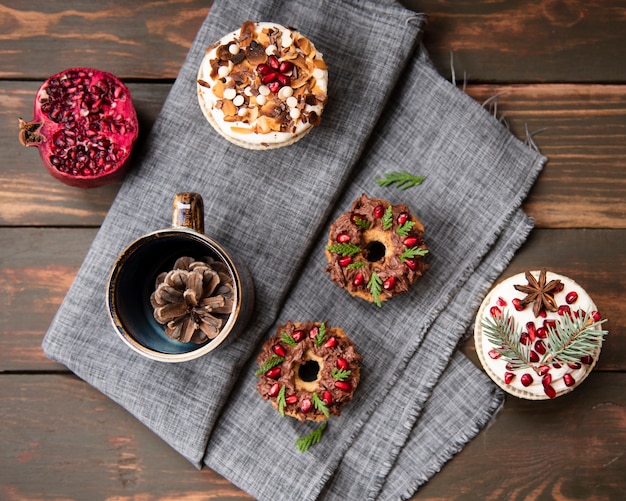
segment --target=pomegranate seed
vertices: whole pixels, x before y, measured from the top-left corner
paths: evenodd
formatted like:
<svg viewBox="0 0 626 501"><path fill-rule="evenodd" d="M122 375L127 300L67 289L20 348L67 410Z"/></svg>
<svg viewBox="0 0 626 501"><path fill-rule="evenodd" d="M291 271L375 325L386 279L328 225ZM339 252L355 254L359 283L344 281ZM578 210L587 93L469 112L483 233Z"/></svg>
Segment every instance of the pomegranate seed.
<svg viewBox="0 0 626 501"><path fill-rule="evenodd" d="M547 337L548 333L547 329L544 327L539 327L538 329L537 327L536 333L538 338L544 339Z"/></svg>
<svg viewBox="0 0 626 501"><path fill-rule="evenodd" d="M571 374L567 373L563 375L563 380L566 386L569 387L573 386L575 383L576 382L574 377Z"/></svg>
<svg viewBox="0 0 626 501"><path fill-rule="evenodd" d="M544 318L546 318L547 314L545 310L543 309L541 309L539 313L539 317Z"/></svg>
<svg viewBox="0 0 626 501"><path fill-rule="evenodd" d="M286 404L290 405L294 404L298 402L298 398L297 395L290 395L285 398L285 400Z"/></svg>
<svg viewBox="0 0 626 501"><path fill-rule="evenodd" d="M507 303L505 299L501 297L498 297L496 304L501 307L503 307L507 306Z"/></svg>
<svg viewBox="0 0 626 501"><path fill-rule="evenodd" d="M582 363L587 365L591 365L593 361L592 357L590 355L586 355L582 357L581 360Z"/></svg>
<svg viewBox="0 0 626 501"><path fill-rule="evenodd" d="M338 368L342 370L347 370L349 366L349 365L346 359L341 357L338 357L336 363Z"/></svg>
<svg viewBox="0 0 626 501"><path fill-rule="evenodd" d="M579 363L570 363L566 364L572 369L577 370L581 368L581 364Z"/></svg>
<svg viewBox="0 0 626 501"><path fill-rule="evenodd" d="M337 340L334 336L332 337L331 337L322 345L326 348L332 348L336 346L337 344Z"/></svg>
<svg viewBox="0 0 626 501"><path fill-rule="evenodd" d="M300 403L300 411L305 414L311 411L313 406L310 398L303 398L301 402Z"/></svg>
<svg viewBox="0 0 626 501"><path fill-rule="evenodd" d="M552 381L552 377L551 374L547 373L542 378L542 383L544 387L550 385Z"/></svg>
<svg viewBox="0 0 626 501"><path fill-rule="evenodd" d="M352 257L350 256L343 256L338 259L338 263L341 267L345 267L352 263Z"/></svg>
<svg viewBox="0 0 626 501"><path fill-rule="evenodd" d="M510 384L515 377L515 373L511 372L505 372L504 376L504 380L506 384Z"/></svg>
<svg viewBox="0 0 626 501"><path fill-rule="evenodd" d="M558 369L561 368L561 364L557 362L555 362L551 365L553 365L553 367Z"/></svg>
<svg viewBox="0 0 626 501"><path fill-rule="evenodd" d="M364 275L360 272L356 274L352 282L353 286L355 287L359 287L363 285L364 283Z"/></svg>
<svg viewBox="0 0 626 501"><path fill-rule="evenodd" d="M316 326L315 326L309 331L309 335L310 339L315 339L316 337L319 333L319 328Z"/></svg>
<svg viewBox="0 0 626 501"><path fill-rule="evenodd" d="M387 278L383 283L382 285L384 290L391 290L395 285L396 280L394 276Z"/></svg>
<svg viewBox="0 0 626 501"><path fill-rule="evenodd" d="M281 357L284 357L286 354L284 349L282 345L278 344L274 344L272 348L274 352L277 355Z"/></svg>
<svg viewBox="0 0 626 501"><path fill-rule="evenodd" d="M404 212L401 212L403 213L400 213L397 219L398 226L399 225L405 224L409 217L408 213Z"/></svg>
<svg viewBox="0 0 626 501"><path fill-rule="evenodd" d="M264 84L268 84L271 82L275 82L278 80L278 76L279 74L273 71L270 71L270 72L262 76L262 83Z"/></svg>
<svg viewBox="0 0 626 501"><path fill-rule="evenodd" d="M572 291L567 294L565 299L567 304L571 304L570 305L576 302L578 298L578 296L577 292L573 291Z"/></svg>
<svg viewBox="0 0 626 501"><path fill-rule="evenodd" d="M305 334L303 330L296 330L291 335L294 340L294 341L299 342L305 337Z"/></svg>
<svg viewBox="0 0 626 501"><path fill-rule="evenodd" d="M270 57L269 55L268 62L269 66L274 69L277 70L280 68L280 63L277 57L273 55L271 55Z"/></svg>
<svg viewBox="0 0 626 501"><path fill-rule="evenodd" d="M502 318L502 312L500 308L496 306L492 306L490 309L490 313L493 318Z"/></svg>
<svg viewBox="0 0 626 501"><path fill-rule="evenodd" d="M338 243L349 243L351 239L350 235L349 235L346 233L339 233L336 239Z"/></svg>
<svg viewBox="0 0 626 501"><path fill-rule="evenodd" d="M290 72L293 71L294 67L293 63L289 61L283 61L282 63L281 61L279 68L278 68L281 73L285 73L285 74Z"/></svg>
<svg viewBox="0 0 626 501"><path fill-rule="evenodd" d="M282 86L279 81L273 81L275 82L271 82L267 85L271 92L276 93L279 91Z"/></svg>
<svg viewBox="0 0 626 501"><path fill-rule="evenodd" d="M327 390L322 392L322 401L328 406L332 405L333 401L333 399L332 395L329 390L328 392Z"/></svg>
<svg viewBox="0 0 626 501"><path fill-rule="evenodd" d="M416 270L417 266L417 261L413 258L406 258L404 261L404 263L408 268L412 270Z"/></svg>
<svg viewBox="0 0 626 501"><path fill-rule="evenodd" d="M556 320L551 320L551 319L549 320L544 320L543 325L546 329L550 329L555 330L556 328Z"/></svg>
<svg viewBox="0 0 626 501"><path fill-rule="evenodd" d="M277 379L279 376L280 378L281 370L280 366L276 366L272 368L265 372L265 376L266 376L271 379Z"/></svg>
<svg viewBox="0 0 626 501"><path fill-rule="evenodd" d="M383 205L378 205L374 208L373 213L374 217L379 219L382 218L385 212L385 209Z"/></svg>
<svg viewBox="0 0 626 501"><path fill-rule="evenodd" d="M554 289L553 288L554 293L558 293L564 290L564 284L561 282L559 282Z"/></svg>
<svg viewBox="0 0 626 501"><path fill-rule="evenodd" d="M537 335L535 323L531 321L526 324L526 327L531 340L533 341L536 339Z"/></svg>
<svg viewBox="0 0 626 501"><path fill-rule="evenodd" d="M591 312L591 316L595 323L601 320L601 316L599 312L594 310L594 311Z"/></svg>
<svg viewBox="0 0 626 501"><path fill-rule="evenodd" d="M512 301L512 303L514 307L517 311L521 311L525 309L525 305L521 304L521 300L518 298L514 298Z"/></svg>
<svg viewBox="0 0 626 501"><path fill-rule="evenodd" d="M557 311L558 315L562 316L566 314L571 314L571 310L569 306L567 305L563 305L559 306Z"/></svg>
<svg viewBox="0 0 626 501"><path fill-rule="evenodd" d="M539 374L543 376L549 372L550 368L548 365L543 365L539 367Z"/></svg>
<svg viewBox="0 0 626 501"><path fill-rule="evenodd" d="M525 332L522 332L521 336L520 334L520 343L524 345L529 345L531 342L529 335Z"/></svg>
<svg viewBox="0 0 626 501"><path fill-rule="evenodd" d="M273 72L273 70L269 65L262 63L257 66L257 72L262 76L264 76L268 74Z"/></svg>
<svg viewBox="0 0 626 501"><path fill-rule="evenodd" d="M520 380L523 386L528 387L531 383L532 385L533 380L532 376L528 373L525 373L521 376Z"/></svg>
<svg viewBox="0 0 626 501"><path fill-rule="evenodd" d="M408 248L416 246L418 243L418 238L413 236L409 236L404 239L403 244Z"/></svg>
<svg viewBox="0 0 626 501"><path fill-rule="evenodd" d="M556 396L556 391L552 386L548 385L544 385L544 391L547 396L551 399L555 398Z"/></svg>
<svg viewBox="0 0 626 501"><path fill-rule="evenodd" d="M529 357L530 361L534 363L539 362L540 358L538 354L535 351L531 350L529 354Z"/></svg>
<svg viewBox="0 0 626 501"><path fill-rule="evenodd" d="M335 381L334 383L335 387L336 387L341 390L347 392L351 391L352 387L352 383L345 381Z"/></svg>
<svg viewBox="0 0 626 501"><path fill-rule="evenodd" d="M542 340L537 340L534 346L535 350L538 354L544 355L546 352L546 348Z"/></svg>
<svg viewBox="0 0 626 501"><path fill-rule="evenodd" d="M490 357L491 358L495 360L495 359L499 359L501 357L501 353L497 350L496 349L493 349L489 350L488 354Z"/></svg>
<svg viewBox="0 0 626 501"><path fill-rule="evenodd" d="M272 397L276 397L278 394L280 390L280 384L278 383L274 383L270 388L268 392L268 396Z"/></svg>
<svg viewBox="0 0 626 501"><path fill-rule="evenodd" d="M277 77L278 82L283 86L289 86L291 82L291 80L289 76L282 74L278 74Z"/></svg>

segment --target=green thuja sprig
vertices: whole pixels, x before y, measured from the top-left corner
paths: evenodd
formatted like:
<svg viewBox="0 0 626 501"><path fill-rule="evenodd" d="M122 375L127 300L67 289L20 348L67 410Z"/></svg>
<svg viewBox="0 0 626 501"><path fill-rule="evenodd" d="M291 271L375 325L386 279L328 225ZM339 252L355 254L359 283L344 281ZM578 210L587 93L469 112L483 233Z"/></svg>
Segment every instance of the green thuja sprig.
<svg viewBox="0 0 626 501"><path fill-rule="evenodd" d="M382 279L374 272L372 272L370 279L368 282L367 286L373 298L374 302L378 307L382 307L382 303L380 299L380 295L382 292Z"/></svg>
<svg viewBox="0 0 626 501"><path fill-rule="evenodd" d="M280 333L281 339L284 343L288 345L293 347L297 346L297 342L289 335L285 332L284 331Z"/></svg>
<svg viewBox="0 0 626 501"><path fill-rule="evenodd" d="M417 247L412 247L404 250L400 257L401 261L405 261L406 259L424 256L428 253L428 250Z"/></svg>
<svg viewBox="0 0 626 501"><path fill-rule="evenodd" d="M330 415L330 414L327 406L317 394L318 393L313 393L312 396L312 402L315 408L323 414L327 419Z"/></svg>
<svg viewBox="0 0 626 501"><path fill-rule="evenodd" d="M359 229L364 230L369 229L370 227L370 223L368 220L355 215L353 219L354 222Z"/></svg>
<svg viewBox="0 0 626 501"><path fill-rule="evenodd" d="M346 269L357 269L366 267L366 263L362 261L356 261L346 266Z"/></svg>
<svg viewBox="0 0 626 501"><path fill-rule="evenodd" d="M400 235L401 236L406 236L408 235L410 231L416 223L415 222L411 220L407 220L406 222L401 225L396 229L396 233Z"/></svg>
<svg viewBox="0 0 626 501"><path fill-rule="evenodd" d="M260 375L266 372L272 368L280 364L284 361L284 357L281 357L277 355L273 355L267 359L255 373L256 375Z"/></svg>
<svg viewBox="0 0 626 501"><path fill-rule="evenodd" d="M416 176L411 174L404 170L399 172L394 171L384 174L382 177L374 179L380 187L385 187L393 185L396 187L404 190L422 183L426 178L422 176Z"/></svg>
<svg viewBox="0 0 626 501"><path fill-rule="evenodd" d="M392 207L393 206L389 205L386 210L382 218L381 219L381 223L384 229L387 230L391 229L393 222Z"/></svg>
<svg viewBox="0 0 626 501"><path fill-rule="evenodd" d="M284 411L286 404L285 396L286 388L284 385L282 385L277 396L276 402L277 402L278 407L278 411L282 418L283 417L285 416Z"/></svg>
<svg viewBox="0 0 626 501"><path fill-rule="evenodd" d="M316 346L316 347L320 347L326 340L326 328L325 323L322 323L319 328L319 332L315 335L314 342Z"/></svg>
<svg viewBox="0 0 626 501"><path fill-rule="evenodd" d="M316 444L320 442L322 437L323 433L327 426L327 421L324 421L320 426L307 435L296 440L295 444L300 452L306 452L311 446Z"/></svg>
<svg viewBox="0 0 626 501"><path fill-rule="evenodd" d="M361 252L361 248L355 244L347 243L340 243L333 245L329 245L325 248L331 252L336 253L342 256L352 256Z"/></svg>
<svg viewBox="0 0 626 501"><path fill-rule="evenodd" d="M332 377L337 380L339 381L343 381L347 379L351 374L351 370L347 369L343 369L333 368L331 372Z"/></svg>

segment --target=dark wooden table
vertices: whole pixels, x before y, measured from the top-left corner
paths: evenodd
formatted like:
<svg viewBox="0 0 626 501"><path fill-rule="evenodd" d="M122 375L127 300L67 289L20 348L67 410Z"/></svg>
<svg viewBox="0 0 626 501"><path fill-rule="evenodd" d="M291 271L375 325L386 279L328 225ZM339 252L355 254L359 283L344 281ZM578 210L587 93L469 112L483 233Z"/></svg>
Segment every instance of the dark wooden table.
<svg viewBox="0 0 626 501"><path fill-rule="evenodd" d="M509 398L496 420L442 469L415 497L422 499L625 499L626 487L626 203L626 4L620 1L590 2L579 0L460 1L404 0L404 4L431 15L424 42L440 72L503 118L517 137L525 137L528 130L549 161L523 206L536 221L536 228L504 274L508 275L543 265L576 279L587 288L608 321L609 333L597 368L577 391L551 402L530 402ZM46 77L68 66L91 66L113 72L126 81L133 92L143 131L147 131L158 113L197 30L210 8L210 0L176 0L159 2L62 0L0 1L0 294L0 500L64 499L113 499L154 500L249 499L247 495L210 470L198 471L120 407L43 355L40 343L120 185L88 191L66 187L45 173L36 150L22 148L17 141L17 117L30 118L35 91ZM476 362L472 341L462 348Z"/></svg>

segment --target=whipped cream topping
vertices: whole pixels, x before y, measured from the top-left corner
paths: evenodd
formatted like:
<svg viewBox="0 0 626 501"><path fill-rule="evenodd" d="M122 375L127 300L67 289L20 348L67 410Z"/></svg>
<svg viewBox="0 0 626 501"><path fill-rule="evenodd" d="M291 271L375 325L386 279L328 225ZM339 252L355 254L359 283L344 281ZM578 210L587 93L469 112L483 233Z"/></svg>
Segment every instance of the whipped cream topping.
<svg viewBox="0 0 626 501"><path fill-rule="evenodd" d="M522 308L517 301L522 299L527 295L515 289L514 285L526 285L527 281L524 272L508 278L494 287L484 300L476 317L475 330L475 338L477 353L482 364L488 374L501 388L515 395L534 400L553 398L572 390L585 379L595 365L601 349L601 341L591 357L583 357L579 363L543 363L546 330L549 325L562 324L563 315L578 315L583 318L586 312L595 320L599 319L596 305L581 286L567 277L550 272L546 273L546 284L552 280L560 280L563 286L553 295L559 311L553 312L542 310L540 317L534 317L532 303ZM538 361L531 366L513 369L496 350L500 346L494 344L485 336L483 322L488 318L499 314L511 316L521 333L522 343L530 348L530 354ZM540 271L531 271L532 275L538 280Z"/></svg>
<svg viewBox="0 0 626 501"><path fill-rule="evenodd" d="M295 30L273 23L246 21L239 30L225 36L208 49L200 67L198 75L198 97L203 112L209 121L223 136L236 142L240 142L268 147L276 147L302 136L320 122L322 112L327 99L328 71L322 55L308 39Z"/></svg>

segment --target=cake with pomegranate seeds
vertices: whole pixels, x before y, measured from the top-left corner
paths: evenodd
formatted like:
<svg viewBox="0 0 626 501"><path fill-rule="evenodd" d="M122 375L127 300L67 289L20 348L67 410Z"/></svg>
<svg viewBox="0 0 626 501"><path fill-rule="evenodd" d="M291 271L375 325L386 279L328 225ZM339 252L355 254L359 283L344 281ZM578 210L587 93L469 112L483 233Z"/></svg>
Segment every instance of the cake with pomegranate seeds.
<svg viewBox="0 0 626 501"><path fill-rule="evenodd" d="M486 372L502 389L518 397L533 400L551 399L571 391L587 377L597 362L606 331L601 328L603 322L596 306L586 291L570 278L543 269L539 271L527 271L508 278L496 285L483 300L476 317L474 335L477 354Z"/></svg>
<svg viewBox="0 0 626 501"><path fill-rule="evenodd" d="M206 118L216 131L229 141L239 146L251 149L270 149L289 145L300 139L319 123L327 100L328 71L322 55L315 47L311 41L296 30L274 23L245 21L238 30L225 36L207 49L198 73L197 88L200 106Z"/></svg>
<svg viewBox="0 0 626 501"><path fill-rule="evenodd" d="M331 224L326 249L328 264L326 270L330 275L331 280L349 292L352 296L361 298L380 306L385 301L396 295L407 292L410 286L415 283L428 267L425 259L428 249L424 239L424 226L405 204L393 205L384 199L370 198L364 194L353 203L351 209Z"/></svg>
<svg viewBox="0 0 626 501"><path fill-rule="evenodd" d="M287 415L303 421L323 421L334 415L340 415L342 407L351 401L360 379L360 362L362 358L357 352L354 344L341 328L330 326L323 322L295 322L289 321L277 328L276 333L265 342L257 358L259 369L255 372L259 377L257 389L263 399L269 400L282 416Z"/></svg>

